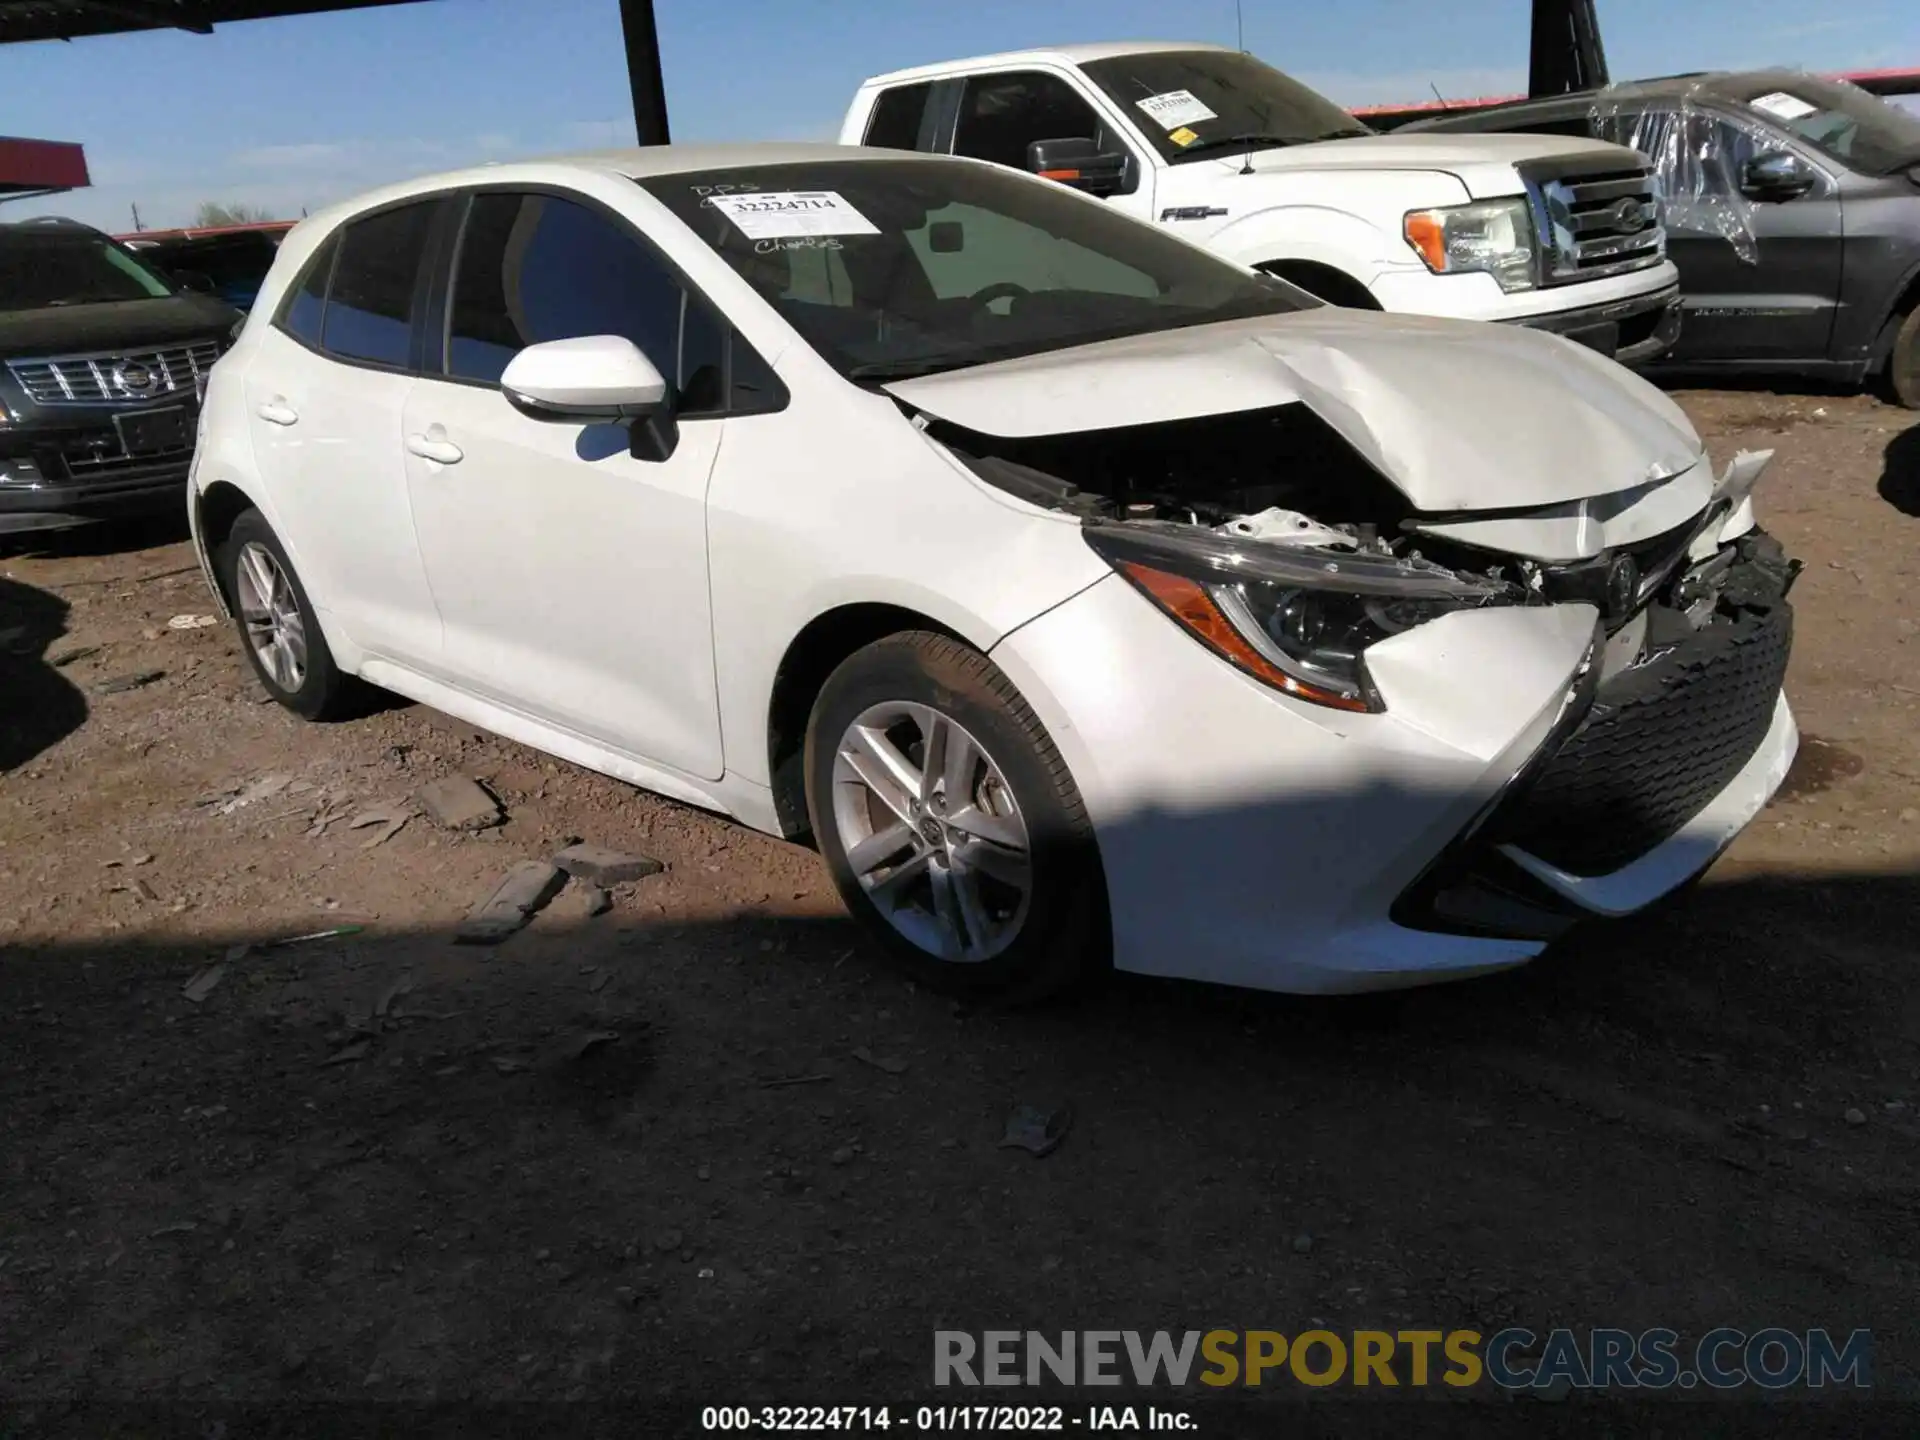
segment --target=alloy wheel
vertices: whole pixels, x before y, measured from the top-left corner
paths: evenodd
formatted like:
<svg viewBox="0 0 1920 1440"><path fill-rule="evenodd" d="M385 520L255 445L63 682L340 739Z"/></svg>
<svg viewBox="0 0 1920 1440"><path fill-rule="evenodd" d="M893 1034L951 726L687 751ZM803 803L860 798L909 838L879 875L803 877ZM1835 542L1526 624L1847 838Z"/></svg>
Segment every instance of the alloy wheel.
<svg viewBox="0 0 1920 1440"><path fill-rule="evenodd" d="M994 958L1014 942L1027 916L1033 885L1029 833L1017 799L1002 770L979 740L951 717L928 705L887 701L862 711L841 735L833 763L833 816L839 841L864 893L892 927L924 952L949 961L976 963Z"/></svg>
<svg viewBox="0 0 1920 1440"><path fill-rule="evenodd" d="M290 694L299 691L306 680L308 659L307 636L299 605L287 574L270 549L257 541L249 541L239 552L236 568L236 599L247 637L263 669L278 687Z"/></svg>

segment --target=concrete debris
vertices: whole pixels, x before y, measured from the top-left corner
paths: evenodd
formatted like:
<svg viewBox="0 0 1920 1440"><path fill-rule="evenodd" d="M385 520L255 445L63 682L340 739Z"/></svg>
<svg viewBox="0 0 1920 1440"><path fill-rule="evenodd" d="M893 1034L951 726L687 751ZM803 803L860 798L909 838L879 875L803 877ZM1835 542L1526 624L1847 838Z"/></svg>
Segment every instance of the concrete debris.
<svg viewBox="0 0 1920 1440"><path fill-rule="evenodd" d="M868 1047L856 1047L850 1052L853 1058L867 1065L893 1075L903 1074L908 1067L908 1062L904 1059L888 1056L876 1056Z"/></svg>
<svg viewBox="0 0 1920 1440"><path fill-rule="evenodd" d="M465 776L448 776L426 785L417 795L418 803L437 824L454 831L474 831L487 829L502 823L504 818L500 802L473 778Z"/></svg>
<svg viewBox="0 0 1920 1440"><path fill-rule="evenodd" d="M104 695L121 693L138 689L164 678L166 672L162 670L149 670L116 677L102 682L94 688L96 693Z"/></svg>
<svg viewBox="0 0 1920 1440"><path fill-rule="evenodd" d="M178 631L191 630L212 627L218 623L217 617L210 614L180 614L170 618L167 625L170 629Z"/></svg>
<svg viewBox="0 0 1920 1440"><path fill-rule="evenodd" d="M69 648L59 652L50 657L48 663L55 668L62 668L100 653L104 647L97 645L84 645Z"/></svg>
<svg viewBox="0 0 1920 1440"><path fill-rule="evenodd" d="M404 971L386 986L377 999L373 1012L374 1018L384 1018L388 1016L395 1000L413 992L413 976L411 971Z"/></svg>
<svg viewBox="0 0 1920 1440"><path fill-rule="evenodd" d="M381 827L376 833L362 843L359 848L365 850L376 848L389 840L408 824L415 812L408 806L385 806L368 809L348 820L347 829L357 830L375 826Z"/></svg>
<svg viewBox="0 0 1920 1440"><path fill-rule="evenodd" d="M625 853L590 843L577 843L569 846L554 856L554 863L567 874L603 887L630 882L658 873L664 868L661 862L649 857Z"/></svg>
<svg viewBox="0 0 1920 1440"><path fill-rule="evenodd" d="M1867 1117L1862 1109L1855 1107L1850 1107L1845 1110L1843 1117L1845 1123L1851 1126L1861 1126L1867 1124Z"/></svg>
<svg viewBox="0 0 1920 1440"><path fill-rule="evenodd" d="M351 1063L366 1057L372 1047L372 1041L368 1039L360 1039L344 1046L319 1064L323 1068Z"/></svg>
<svg viewBox="0 0 1920 1440"><path fill-rule="evenodd" d="M613 896L608 890L597 885L588 885L583 891L581 903L586 915L590 917L596 917L606 913L613 908Z"/></svg>
<svg viewBox="0 0 1920 1440"><path fill-rule="evenodd" d="M1020 1148L1037 1157L1048 1155L1062 1143L1072 1123L1072 1112L1065 1107L1051 1111L1028 1105L1019 1105L1009 1114L1000 1148Z"/></svg>
<svg viewBox="0 0 1920 1440"><path fill-rule="evenodd" d="M566 883L566 875L552 864L536 861L521 861L513 867L487 899L474 908L456 931L456 943L481 944L499 943L523 927L530 916L546 906Z"/></svg>
<svg viewBox="0 0 1920 1440"><path fill-rule="evenodd" d="M222 980L226 971L226 964L217 962L205 967L190 979L183 988L182 993L186 999L197 1005L205 1001Z"/></svg>
<svg viewBox="0 0 1920 1440"><path fill-rule="evenodd" d="M218 806L215 813L222 816L228 816L243 808L275 797L291 785L293 777L285 774L272 774L260 778L223 804Z"/></svg>

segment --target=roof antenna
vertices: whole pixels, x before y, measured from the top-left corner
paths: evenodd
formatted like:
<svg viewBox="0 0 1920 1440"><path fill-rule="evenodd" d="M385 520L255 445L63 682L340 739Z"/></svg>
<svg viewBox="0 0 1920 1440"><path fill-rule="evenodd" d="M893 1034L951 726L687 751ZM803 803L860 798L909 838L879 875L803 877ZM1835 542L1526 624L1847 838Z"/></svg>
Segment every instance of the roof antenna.
<svg viewBox="0 0 1920 1440"><path fill-rule="evenodd" d="M1443 110L1449 110L1450 106L1438 89L1437 84L1430 82L1430 87Z"/></svg>
<svg viewBox="0 0 1920 1440"><path fill-rule="evenodd" d="M1245 54L1243 16L1242 11L1242 0L1235 0L1236 40L1236 48Z"/></svg>

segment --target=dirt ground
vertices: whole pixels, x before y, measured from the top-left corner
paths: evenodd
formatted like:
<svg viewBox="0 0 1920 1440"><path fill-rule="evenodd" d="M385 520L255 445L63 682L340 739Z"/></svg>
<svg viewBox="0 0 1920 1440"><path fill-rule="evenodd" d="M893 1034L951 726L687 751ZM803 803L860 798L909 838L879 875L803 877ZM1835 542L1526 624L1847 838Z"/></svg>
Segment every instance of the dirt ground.
<svg viewBox="0 0 1920 1440"><path fill-rule="evenodd" d="M0 1401L20 1415L73 1420L83 1399L152 1402L181 1415L231 1402L663 1399L647 1434L697 1429L695 1406L748 1400L898 1403L927 1395L935 1328L1673 1327L1873 1329L1875 1395L1920 1399L1920 992L1913 971L1920 918L1920 424L1869 398L1681 392L1722 463L1738 448L1778 447L1761 518L1804 562L1790 690L1807 741L1791 785L1698 888L1631 922L1579 932L1542 961L1508 976L1396 996L1317 1002L1121 978L1074 1007L1008 1016L965 1009L892 979L843 915L814 855L552 760L415 705L316 727L261 701L229 628L168 628L211 607L182 536L88 531L0 552L0 924ZM499 948L452 945L452 928L514 859L543 857L576 836L665 861L591 918L573 890ZM451 773L481 778L507 807L500 829L456 836L419 817L382 844L347 819ZM1040 1160L998 1144L1011 1106L1072 1107L1066 1143ZM235 947L347 924L358 934L237 954L197 1004L182 988ZM1666 1434L1692 1433L1694 1410L1667 1408ZM1482 1417L1546 1412L1493 1401Z"/></svg>

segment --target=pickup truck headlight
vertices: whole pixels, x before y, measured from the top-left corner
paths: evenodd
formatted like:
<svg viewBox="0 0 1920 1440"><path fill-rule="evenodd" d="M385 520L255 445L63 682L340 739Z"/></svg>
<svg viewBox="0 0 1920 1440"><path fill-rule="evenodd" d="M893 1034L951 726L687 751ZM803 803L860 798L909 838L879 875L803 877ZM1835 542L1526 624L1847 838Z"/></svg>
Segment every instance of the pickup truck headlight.
<svg viewBox="0 0 1920 1440"><path fill-rule="evenodd" d="M1492 275L1505 293L1535 288L1535 235L1530 208L1524 199L1514 198L1411 212L1405 216L1404 231L1406 240L1435 274L1482 272Z"/></svg>
<svg viewBox="0 0 1920 1440"><path fill-rule="evenodd" d="M1083 532L1090 546L1171 619L1229 663L1289 696L1332 708L1365 713L1385 708L1365 671L1363 652L1371 645L1456 610L1524 601L1517 588L1493 579L1459 574L1414 558L1274 547L1249 548L1220 533L1176 525L1134 525L1089 525Z"/></svg>

